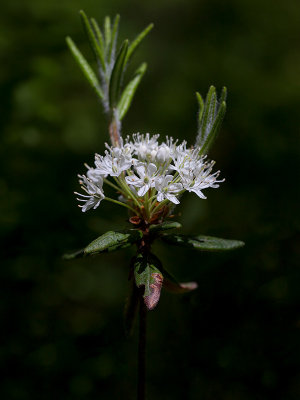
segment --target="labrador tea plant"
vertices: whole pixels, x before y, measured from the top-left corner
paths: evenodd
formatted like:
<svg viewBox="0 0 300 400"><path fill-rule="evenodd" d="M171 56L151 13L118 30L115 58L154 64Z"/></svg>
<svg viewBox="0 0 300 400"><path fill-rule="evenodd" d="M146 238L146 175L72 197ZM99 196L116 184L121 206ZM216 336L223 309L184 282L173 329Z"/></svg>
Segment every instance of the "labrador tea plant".
<svg viewBox="0 0 300 400"><path fill-rule="evenodd" d="M194 144L189 147L186 141L180 142L172 137L161 138L158 134L154 135L138 133L123 138L121 132L121 125L147 67L145 63L139 66L131 79L125 84L125 74L127 66L139 45L152 28L152 23L131 42L125 40L117 51L117 41L120 15L117 15L112 24L109 17L105 18L102 31L95 19L89 19L84 12L79 12L97 64L97 74L91 67L71 38L67 37L66 41L76 61L101 102L108 121L110 144L105 143L106 149L102 155L96 153L93 167L86 164L86 172L78 176L82 192L75 192L82 212L86 212L101 207L101 201L109 201L127 209L130 228L105 233L81 250L75 253L64 255L65 259L98 255L105 252L115 251L132 245L136 245L136 254L130 264L130 276L132 287L125 309L125 329L127 334L131 333L136 314L139 308L138 390L137 399L145 399L145 357L146 335L146 314L157 306L162 288L175 293L182 293L194 290L198 287L196 282L180 283L163 266L161 262L152 252L152 244L156 239L171 245L187 247L191 250L210 251L224 251L236 249L244 245L241 241L223 239L201 235L194 236L171 233L181 227L180 223L173 220L174 209L186 192L192 193L202 200L206 199L204 189L217 188L225 180L219 178L221 171L214 171L215 162L207 160L207 153L217 135L226 110L226 88L224 87L218 100L215 88L211 86L204 101L199 93L196 93L199 106L198 125L198 133ZM109 186L115 190L115 198L105 196L105 186Z"/></svg>

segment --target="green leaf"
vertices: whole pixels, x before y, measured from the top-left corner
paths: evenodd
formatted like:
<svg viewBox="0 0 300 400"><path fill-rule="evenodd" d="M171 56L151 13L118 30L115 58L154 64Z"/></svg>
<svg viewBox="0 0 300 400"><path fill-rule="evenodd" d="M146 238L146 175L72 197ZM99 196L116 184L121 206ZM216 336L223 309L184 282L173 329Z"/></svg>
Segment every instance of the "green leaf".
<svg viewBox="0 0 300 400"><path fill-rule="evenodd" d="M142 237L142 232L135 229L119 231L109 231L99 237L88 245L84 250L84 255L92 255L100 253L112 251L127 247L139 241Z"/></svg>
<svg viewBox="0 0 300 400"><path fill-rule="evenodd" d="M128 83L123 92L117 107L119 115L119 119L122 120L126 114L130 106L135 93L140 82L145 72L147 67L146 63L143 63L135 73L135 77Z"/></svg>
<svg viewBox="0 0 300 400"><path fill-rule="evenodd" d="M204 107L204 102L202 97L199 92L196 92L196 95L199 106L199 109L198 120L200 124L203 115Z"/></svg>
<svg viewBox="0 0 300 400"><path fill-rule="evenodd" d="M200 127L201 131L201 140L199 144L202 147L209 134L210 130L212 126L212 122L214 117L215 112L216 98L216 91L214 86L211 86L207 94L206 98Z"/></svg>
<svg viewBox="0 0 300 400"><path fill-rule="evenodd" d="M130 45L128 49L128 52L125 61L125 65L126 65L141 42L152 29L155 26L153 25L155 24L151 23L138 35Z"/></svg>
<svg viewBox="0 0 300 400"><path fill-rule="evenodd" d="M223 102L226 102L227 96L227 89L228 88L224 87L223 86L221 95L220 100L221 105Z"/></svg>
<svg viewBox="0 0 300 400"><path fill-rule="evenodd" d="M163 271L164 277L164 281L163 288L172 293L179 294L189 292L194 290L198 288L198 284L195 282L191 282L179 283L174 277L174 276L164 269Z"/></svg>
<svg viewBox="0 0 300 400"><path fill-rule="evenodd" d="M182 226L181 224L175 221L167 221L160 224L154 224L149 226L149 230L151 233L158 232L163 232L168 230L177 229L181 228Z"/></svg>
<svg viewBox="0 0 300 400"><path fill-rule="evenodd" d="M114 20L114 21L111 33L111 39L108 51L108 60L111 61L112 56L114 53L116 47L117 41L118 31L120 16L121 15L117 14Z"/></svg>
<svg viewBox="0 0 300 400"><path fill-rule="evenodd" d="M125 40L122 45L113 68L109 84L109 98L110 108L114 108L117 103L119 95L122 77L124 70L124 64L126 56L128 49L128 40Z"/></svg>
<svg viewBox="0 0 300 400"><path fill-rule="evenodd" d="M111 42L111 24L110 17L108 16L106 16L104 22L104 33L105 41L106 51L108 52L109 47Z"/></svg>
<svg viewBox="0 0 300 400"><path fill-rule="evenodd" d="M93 30L88 18L83 10L82 9L79 13L88 36L90 44L93 50L95 57L97 61L99 60L102 68L105 72L106 68L104 57L103 50L100 45L97 39L98 39Z"/></svg>
<svg viewBox="0 0 300 400"><path fill-rule="evenodd" d="M91 24L96 36L98 42L102 53L104 56L105 52L105 48L103 35L99 26L97 22L94 18L91 18Z"/></svg>
<svg viewBox="0 0 300 400"><path fill-rule="evenodd" d="M209 149L216 137L218 133L225 114L226 108L226 101L227 89L223 87L219 103L217 100L216 90L214 86L211 86L207 94L205 102L203 100L200 94L196 93L197 98L199 105L199 114L198 123L199 121L198 133L196 141L196 145L200 147L200 155L207 153Z"/></svg>
<svg viewBox="0 0 300 400"><path fill-rule="evenodd" d="M162 286L163 282L163 276L160 270L161 268L161 264L159 260L153 255L149 254L145 254L139 253L135 259L134 264L134 273L135 281L138 288L144 286L144 295L143 293L144 302L148 310L154 309L157 304L159 300Z"/></svg>
<svg viewBox="0 0 300 400"><path fill-rule="evenodd" d="M214 141L219 131L226 112L226 105L225 101L223 101L220 107L213 125L209 135L208 135L206 140L202 146L201 149L200 154L206 154Z"/></svg>
<svg viewBox="0 0 300 400"><path fill-rule="evenodd" d="M222 251L233 250L244 246L244 242L236 240L232 240L224 239L208 236L200 235L196 236L176 235L166 235L161 238L169 244L187 247L197 249L203 251Z"/></svg>
<svg viewBox="0 0 300 400"><path fill-rule="evenodd" d="M70 37L66 37L66 41L74 57L82 71L100 99L103 99L103 93L100 87L100 85L98 79L94 73L92 69L85 58L83 56L73 41Z"/></svg>

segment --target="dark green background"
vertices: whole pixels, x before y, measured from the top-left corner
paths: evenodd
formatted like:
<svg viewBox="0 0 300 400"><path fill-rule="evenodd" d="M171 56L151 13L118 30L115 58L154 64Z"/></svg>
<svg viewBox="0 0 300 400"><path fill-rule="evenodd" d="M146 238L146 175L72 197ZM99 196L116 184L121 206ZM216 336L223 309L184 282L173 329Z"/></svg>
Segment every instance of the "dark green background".
<svg viewBox="0 0 300 400"><path fill-rule="evenodd" d="M155 22L155 27L136 56L134 66L146 60L149 66L124 125L124 135L139 131L168 135L193 142L196 131L196 89L205 95L210 84L229 87L228 110L220 136L211 153L226 180L218 190L207 190L207 201L188 194L177 210L185 232L207 234L244 240L247 247L228 254L190 253L186 250L157 245L156 253L167 267L182 280L197 280L200 289L191 294L176 297L164 292L159 305L149 316L148 334L148 399L262 400L269 399L297 400L300 396L300 350L299 191L296 173L299 168L300 64L300 2L291 0L278 2L273 0L194 0L100 1L90 0L18 1L2 3L0 18L1 152L1 242L2 246L1 281L1 398L7 400L134 399L136 383L136 337L125 339L122 328L123 303L128 289L128 262L133 250L126 250L84 261L62 262L61 255L64 251L80 248L105 231L126 225L126 214L119 208L103 202L97 210L81 214L72 191L79 189L76 174L84 172L83 162L93 163L93 153L103 151L107 125L96 98L67 49L64 38L70 34L91 61L92 56L85 39L77 11L81 8L101 21L106 14L121 14L121 39L132 38L150 22Z"/></svg>

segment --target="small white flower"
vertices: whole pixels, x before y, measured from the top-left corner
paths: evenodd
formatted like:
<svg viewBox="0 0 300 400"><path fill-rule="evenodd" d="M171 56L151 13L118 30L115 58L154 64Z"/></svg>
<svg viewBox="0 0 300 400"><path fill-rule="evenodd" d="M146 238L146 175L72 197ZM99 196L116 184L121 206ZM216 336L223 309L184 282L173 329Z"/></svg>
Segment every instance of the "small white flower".
<svg viewBox="0 0 300 400"><path fill-rule="evenodd" d="M118 176L124 171L131 168L132 163L132 159L128 152L128 148L122 148L124 149L116 148L112 148L110 154L107 150L105 153L106 155L104 157L96 154L95 159L95 164L99 173L103 175Z"/></svg>
<svg viewBox="0 0 300 400"><path fill-rule="evenodd" d="M88 194L86 195L76 192L74 193L82 197L81 198L77 198L78 201L84 202L84 204L80 206L78 206L82 208L82 212L84 212L92 208L95 209L99 206L100 202L105 198L102 187L103 183L103 179L101 178L98 179L97 183L96 183L89 179L84 175L80 176L79 174L80 181L79 181L83 190Z"/></svg>
<svg viewBox="0 0 300 400"><path fill-rule="evenodd" d="M136 186L139 188L138 192L138 196L143 197L146 193L151 187L154 187L154 183L155 175L157 171L157 168L155 164L151 163L147 165L143 164L145 163L141 163L135 168L138 175L137 177L135 174L128 176L125 178L128 185Z"/></svg>
<svg viewBox="0 0 300 400"><path fill-rule="evenodd" d="M206 196L202 192L202 190L208 188L208 187L217 188L219 187L219 183L225 180L217 180L220 173L220 171L215 172L214 174L210 174L215 163L213 160L209 163L204 163L198 165L190 174L185 176L182 181L183 181L183 186L188 192L193 192L201 198L206 200Z"/></svg>
<svg viewBox="0 0 300 400"><path fill-rule="evenodd" d="M176 194L178 195L179 193L183 188L182 184L178 182L179 183L170 183L172 182L174 177L171 175L166 175L166 176L158 178L155 182L155 188L158 192L157 197L157 201L161 202L162 201L166 199L170 201L175 204L179 204L180 203L178 199L175 195Z"/></svg>
<svg viewBox="0 0 300 400"><path fill-rule="evenodd" d="M130 139L128 137L127 139L127 143L130 144L135 153L138 157L139 160L144 161L144 160L153 161L155 160L156 152L157 154L158 144L157 140L159 136L160 135L153 135L151 138L148 132L146 135L142 135L138 133L133 135L133 142L128 140Z"/></svg>
<svg viewBox="0 0 300 400"><path fill-rule="evenodd" d="M97 183L102 180L103 183L103 177L104 179L105 175L101 174L98 169L92 168L87 165L85 165L88 169L87 174L87 178L92 181L92 182Z"/></svg>

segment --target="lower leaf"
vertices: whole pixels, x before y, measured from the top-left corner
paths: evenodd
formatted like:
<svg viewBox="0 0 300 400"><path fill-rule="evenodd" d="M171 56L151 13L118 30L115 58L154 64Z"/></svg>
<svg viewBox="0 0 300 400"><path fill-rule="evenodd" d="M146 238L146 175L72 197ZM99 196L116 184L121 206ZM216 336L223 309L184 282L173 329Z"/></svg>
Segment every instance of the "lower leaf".
<svg viewBox="0 0 300 400"><path fill-rule="evenodd" d="M135 281L138 288L144 286L144 292L143 294L144 302L148 310L153 310L158 303L160 296L162 286L163 282L163 276L160 270L161 268L161 264L157 257L151 254L147 254L139 253L134 262L134 273Z"/></svg>

